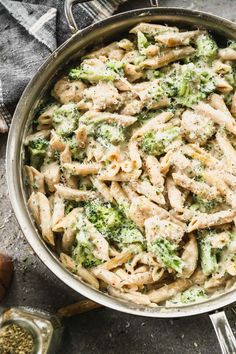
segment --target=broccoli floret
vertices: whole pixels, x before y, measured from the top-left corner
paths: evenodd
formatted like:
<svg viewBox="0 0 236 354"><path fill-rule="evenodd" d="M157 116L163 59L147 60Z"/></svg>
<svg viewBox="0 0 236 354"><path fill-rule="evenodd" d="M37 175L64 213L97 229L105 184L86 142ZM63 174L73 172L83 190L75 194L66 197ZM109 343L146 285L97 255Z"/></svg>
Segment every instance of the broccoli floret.
<svg viewBox="0 0 236 354"><path fill-rule="evenodd" d="M163 266L167 268L171 268L177 272L180 273L182 272L183 263L180 257L176 254L178 247L178 245L164 238L160 237L158 237L155 242L148 246L149 250L150 251L155 254L158 260Z"/></svg>
<svg viewBox="0 0 236 354"><path fill-rule="evenodd" d="M118 125L114 125L104 124L100 126L99 126L96 133L97 137L106 141L113 144L117 144L125 141L124 129L120 126Z"/></svg>
<svg viewBox="0 0 236 354"><path fill-rule="evenodd" d="M78 68L74 68L69 71L69 78L72 80L80 80L78 79L86 80L91 82L104 81L114 81L117 77L118 75L114 69L114 68L109 67L109 65L111 66L112 64L108 62L108 65L104 64L103 66L98 66L94 65L94 66L83 63ZM116 65L116 69L117 71L117 67Z"/></svg>
<svg viewBox="0 0 236 354"><path fill-rule="evenodd" d="M192 63L189 64L183 65L178 68L180 69L176 71L174 75L175 83L177 91L176 97L175 99L176 103L180 104L187 107L192 107L192 105L203 99L207 97L208 94L212 93L215 89L214 77L212 73L211 73L205 69L199 68Z"/></svg>
<svg viewBox="0 0 236 354"><path fill-rule="evenodd" d="M179 136L180 132L180 128L176 127L174 127L161 132L157 132L151 131L145 134L142 140L140 145L142 150L146 153L150 155L159 156L163 154L165 150L166 147L175 140Z"/></svg>
<svg viewBox="0 0 236 354"><path fill-rule="evenodd" d="M97 201L93 201L89 203L88 203L85 208L86 216L88 217L89 221L93 223L99 231L103 234L108 234L108 236L111 234L116 233L117 229L119 229L121 225L121 217L118 210L112 207L110 203L104 204L101 202Z"/></svg>
<svg viewBox="0 0 236 354"><path fill-rule="evenodd" d="M207 200L203 199L200 197L196 195L194 195L193 198L194 201L197 209L199 209L200 212L205 213L209 213L217 204L218 203L217 200Z"/></svg>
<svg viewBox="0 0 236 354"><path fill-rule="evenodd" d="M181 302L185 304L191 303L202 300L207 297L206 293L205 293L204 289L203 289L199 287L194 287L187 290L182 293L180 299L181 297Z"/></svg>
<svg viewBox="0 0 236 354"><path fill-rule="evenodd" d="M191 107L195 103L207 97L207 95L214 91L215 87L214 74L210 70L203 68L197 66L192 63L183 65L179 65L173 70L165 76L160 78L157 85L151 86L149 93L150 99L158 102L162 98L166 97L170 99L172 103L176 103L182 106Z"/></svg>
<svg viewBox="0 0 236 354"><path fill-rule="evenodd" d="M231 86L235 88L236 86L236 73L235 66L233 66L231 71L225 75L224 76L224 77L228 82Z"/></svg>
<svg viewBox="0 0 236 354"><path fill-rule="evenodd" d="M145 54L145 51L144 51L149 45L150 44L148 40L144 34L140 31L138 31L137 36L137 44L138 50L140 53L141 54Z"/></svg>
<svg viewBox="0 0 236 354"><path fill-rule="evenodd" d="M143 236L142 234L137 228L132 221L128 220L123 220L125 221L120 231L120 242L125 244L138 243L142 243L143 241Z"/></svg>
<svg viewBox="0 0 236 354"><path fill-rule="evenodd" d="M47 140L42 138L38 138L29 142L28 146L28 150L30 159L30 165L31 165L37 169L43 164L44 158L45 158L49 143Z"/></svg>
<svg viewBox="0 0 236 354"><path fill-rule="evenodd" d="M106 66L110 69L112 70L120 76L124 76L124 63L116 60L111 60L107 62L106 61Z"/></svg>
<svg viewBox="0 0 236 354"><path fill-rule="evenodd" d="M209 238L206 236L202 236L200 239L200 253L201 267L203 271L203 273L207 276L213 273L217 270L217 263L216 250L213 249Z"/></svg>
<svg viewBox="0 0 236 354"><path fill-rule="evenodd" d="M206 34L201 34L203 35L198 36L196 40L196 46L197 50L196 52L196 56L205 62L211 62L216 58L218 50L218 47L216 43L211 36L210 36Z"/></svg>
<svg viewBox="0 0 236 354"><path fill-rule="evenodd" d="M73 103L69 103L69 104L64 105L55 111L53 115L52 122L53 125L56 130L57 134L63 136L63 137L67 137L71 136L73 132L77 127L80 114L76 107L77 106Z"/></svg>
<svg viewBox="0 0 236 354"><path fill-rule="evenodd" d="M82 163L86 157L86 150L79 147L77 142L76 139L75 135L71 136L73 137L69 137L64 140L67 142L68 146L69 145L73 161L74 160L76 160Z"/></svg>
<svg viewBox="0 0 236 354"><path fill-rule="evenodd" d="M134 223L125 216L122 211L108 203L103 203L99 201L93 201L86 204L85 211L86 215L90 222L92 222L99 231L101 233L106 237L115 242L122 243L128 243L141 242L143 241L143 237L141 233L137 228Z"/></svg>
<svg viewBox="0 0 236 354"><path fill-rule="evenodd" d="M76 245L73 250L72 253L72 257L78 265L83 266L87 268L97 266L102 263L102 261L94 256L93 253L93 246L90 241L89 243L88 236L88 232L85 225L83 224L81 225L80 226L80 230L77 234L76 237Z"/></svg>

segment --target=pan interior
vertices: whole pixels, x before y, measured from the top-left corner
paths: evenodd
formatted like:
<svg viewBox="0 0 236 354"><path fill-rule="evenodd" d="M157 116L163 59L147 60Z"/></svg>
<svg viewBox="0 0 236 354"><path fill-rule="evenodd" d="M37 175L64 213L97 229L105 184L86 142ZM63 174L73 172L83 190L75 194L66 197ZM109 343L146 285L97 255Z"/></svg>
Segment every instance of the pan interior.
<svg viewBox="0 0 236 354"><path fill-rule="evenodd" d="M8 138L7 155L7 177L10 196L14 211L24 234L34 250L40 258L56 276L76 291L97 302L117 310L138 315L157 317L179 317L206 312L231 303L236 299L235 292L232 290L227 293L221 294L201 303L175 307L168 307L160 306L154 309L149 309L113 298L106 294L96 291L78 280L75 276L66 270L59 261L57 257L44 243L35 227L27 208L26 191L24 185L24 177L21 172L23 169L24 155L22 143L31 123L35 110L44 96L48 94L57 78L65 72L69 66L79 62L79 58L85 54L91 48L98 47L125 36L130 28L140 22L150 22L177 26L183 29L208 29L220 46L226 45L228 39L236 39L236 25L218 17L194 11L177 8L163 8L149 9L136 10L114 16L89 27L73 36L53 53L38 71L25 90L16 109Z"/></svg>

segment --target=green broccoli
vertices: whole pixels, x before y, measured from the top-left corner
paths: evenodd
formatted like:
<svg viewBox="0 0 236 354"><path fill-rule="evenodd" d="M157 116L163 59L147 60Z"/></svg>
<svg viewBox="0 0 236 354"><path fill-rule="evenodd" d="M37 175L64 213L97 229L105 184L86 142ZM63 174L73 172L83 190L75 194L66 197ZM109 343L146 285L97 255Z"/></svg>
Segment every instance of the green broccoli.
<svg viewBox="0 0 236 354"><path fill-rule="evenodd" d="M205 62L210 62L210 63L217 57L218 47L216 43L211 36L206 34L201 34L203 35L198 36L196 40L196 48L197 48L196 52L196 56Z"/></svg>
<svg viewBox="0 0 236 354"><path fill-rule="evenodd" d="M42 165L49 145L49 143L46 139L42 138L38 138L29 142L28 147L29 156L30 160L30 165L31 165L37 169Z"/></svg>
<svg viewBox="0 0 236 354"><path fill-rule="evenodd" d="M236 87L236 70L235 66L233 66L230 72L225 75L224 74L224 79L226 79L230 85L234 88Z"/></svg>
<svg viewBox="0 0 236 354"><path fill-rule="evenodd" d="M207 236L201 235L200 240L200 255L201 267L203 271L203 273L207 276L213 273L217 270L217 263L216 250L214 250L212 246L209 238L211 235L210 233L209 236Z"/></svg>
<svg viewBox="0 0 236 354"><path fill-rule="evenodd" d="M149 45L150 44L148 40L144 34L140 31L138 31L137 36L137 44L138 50L140 53L141 54L145 54L145 50Z"/></svg>
<svg viewBox="0 0 236 354"><path fill-rule="evenodd" d="M158 237L155 242L148 246L149 251L155 254L158 260L163 266L167 268L171 268L177 272L180 273L182 272L183 263L180 257L176 254L178 247L178 245L164 238L160 237Z"/></svg>
<svg viewBox="0 0 236 354"><path fill-rule="evenodd" d="M104 140L112 144L116 144L115 145L125 141L124 129L120 126L119 125L101 124L96 131L96 136L100 139Z"/></svg>
<svg viewBox="0 0 236 354"><path fill-rule="evenodd" d="M194 104L203 99L207 97L208 94L212 93L215 89L214 76L208 70L196 67L193 63L188 63L190 64L183 65L178 68L174 74L176 90L177 91L175 101L183 106L190 107Z"/></svg>
<svg viewBox="0 0 236 354"><path fill-rule="evenodd" d="M194 203L196 209L203 213L209 213L217 204L218 203L217 200L207 200L203 199L200 197L196 195L194 195L193 198Z"/></svg>
<svg viewBox="0 0 236 354"><path fill-rule="evenodd" d="M111 68L112 64L111 62L108 62L108 65L105 64L101 66L94 66L87 64L83 62L78 68L72 68L69 72L69 78L72 80L80 80L78 79L86 80L91 82L106 81L114 81L117 77L118 75L116 71L118 70L117 64L115 70L114 69L115 65L113 61L113 68Z"/></svg>
<svg viewBox="0 0 236 354"><path fill-rule="evenodd" d="M108 68L114 71L114 72L120 76L124 76L124 65L126 65L122 62L115 60L110 60L106 62L106 64L107 68Z"/></svg>
<svg viewBox="0 0 236 354"><path fill-rule="evenodd" d="M132 221L125 219L124 222L123 227L121 227L120 232L120 239L119 241L124 244L138 243L142 243L144 240L143 241L143 236L142 234Z"/></svg>
<svg viewBox="0 0 236 354"><path fill-rule="evenodd" d="M188 63L190 64L179 65L173 70L168 73L163 77L160 77L158 84L151 87L149 92L150 100L157 101L165 97L169 98L171 101L171 103L176 103L182 106L191 107L195 103L207 97L211 93L215 90L215 86L214 75L211 71L205 68L199 67L193 63Z"/></svg>
<svg viewBox="0 0 236 354"><path fill-rule="evenodd" d="M102 263L102 261L94 256L93 252L93 248L94 248L92 244L88 239L88 232L86 227L83 223L83 225L80 225L80 229L76 236L76 245L72 251L72 257L77 264L81 266L81 265L87 268L96 266Z"/></svg>
<svg viewBox="0 0 236 354"><path fill-rule="evenodd" d="M93 201L86 204L85 209L86 215L90 222L92 222L101 234L115 242L122 243L128 243L141 242L143 241L143 237L141 233L137 228L135 224L124 215L123 212L116 207L111 205L110 203L103 203L99 201Z"/></svg>
<svg viewBox="0 0 236 354"><path fill-rule="evenodd" d="M65 140L67 143L69 145L73 161L74 160L76 160L82 163L86 157L86 150L82 148L79 147L77 142L76 139L75 135L65 138Z"/></svg>
<svg viewBox="0 0 236 354"><path fill-rule="evenodd" d="M159 156L163 154L166 148L170 144L179 136L180 132L180 128L176 127L174 127L161 132L157 132L151 131L145 134L141 142L140 146L142 150L146 153L150 155Z"/></svg>
<svg viewBox="0 0 236 354"><path fill-rule="evenodd" d="M203 289L199 287L193 287L187 290L182 293L181 294L180 299L181 297L181 302L185 304L191 303L202 300L206 298L207 298L207 296L204 290L205 289Z"/></svg>
<svg viewBox="0 0 236 354"><path fill-rule="evenodd" d="M77 109L76 104L72 103L67 104L62 106L54 112L52 120L53 127L56 129L57 134L62 136L64 137L68 137L72 135L73 131L77 128L80 115L79 111Z"/></svg>

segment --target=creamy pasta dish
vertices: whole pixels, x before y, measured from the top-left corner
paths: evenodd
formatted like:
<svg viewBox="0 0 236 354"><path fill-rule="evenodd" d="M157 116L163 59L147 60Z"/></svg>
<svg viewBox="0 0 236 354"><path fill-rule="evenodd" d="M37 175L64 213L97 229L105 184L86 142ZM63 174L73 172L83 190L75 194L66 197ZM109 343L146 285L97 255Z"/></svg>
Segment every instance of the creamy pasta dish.
<svg viewBox="0 0 236 354"><path fill-rule="evenodd" d="M45 98L35 114L31 132L25 139L25 175L29 193L28 206L43 239L59 256L62 263L81 280L93 287L118 298L138 304L154 307L160 305L186 304L207 299L212 294L223 292L232 287L236 278L236 85L236 42L230 41L223 48L219 48L215 40L208 32L201 30L188 31L157 24L141 23L128 32L127 37L91 52L56 82L49 97Z"/></svg>

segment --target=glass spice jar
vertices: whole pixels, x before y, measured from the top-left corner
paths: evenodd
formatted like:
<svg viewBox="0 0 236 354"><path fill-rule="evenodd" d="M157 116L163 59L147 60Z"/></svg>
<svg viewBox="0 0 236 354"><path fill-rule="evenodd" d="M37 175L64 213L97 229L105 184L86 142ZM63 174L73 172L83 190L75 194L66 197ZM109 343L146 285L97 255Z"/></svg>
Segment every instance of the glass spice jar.
<svg viewBox="0 0 236 354"><path fill-rule="evenodd" d="M5 309L0 317L0 354L57 354L61 338L63 329L60 321L57 316L35 309L26 307L21 307L17 308Z"/></svg>

